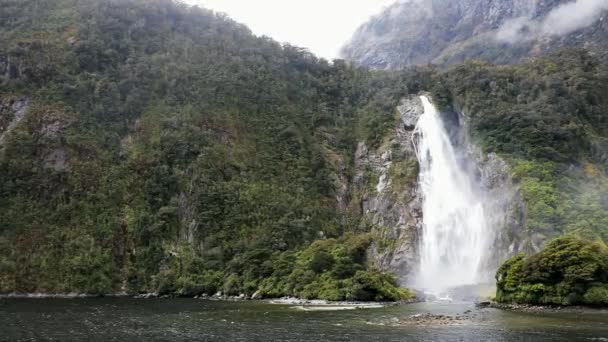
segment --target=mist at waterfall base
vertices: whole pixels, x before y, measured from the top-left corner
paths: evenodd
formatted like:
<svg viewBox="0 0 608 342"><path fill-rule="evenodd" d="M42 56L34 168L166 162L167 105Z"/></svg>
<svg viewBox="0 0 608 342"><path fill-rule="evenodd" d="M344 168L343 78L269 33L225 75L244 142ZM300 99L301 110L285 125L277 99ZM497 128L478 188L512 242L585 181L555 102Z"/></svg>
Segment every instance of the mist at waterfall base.
<svg viewBox="0 0 608 342"><path fill-rule="evenodd" d="M420 167L419 185L422 196L423 228L420 244L420 259L413 286L417 289L423 291L429 300L465 300L476 296L483 285L491 282L492 274L485 266L490 255L489 251L494 238L494 234L490 222L488 209L484 207L485 194L472 172L472 162L467 153L453 143L440 114L428 98L421 96L424 112L418 121L414 137L417 155Z"/></svg>

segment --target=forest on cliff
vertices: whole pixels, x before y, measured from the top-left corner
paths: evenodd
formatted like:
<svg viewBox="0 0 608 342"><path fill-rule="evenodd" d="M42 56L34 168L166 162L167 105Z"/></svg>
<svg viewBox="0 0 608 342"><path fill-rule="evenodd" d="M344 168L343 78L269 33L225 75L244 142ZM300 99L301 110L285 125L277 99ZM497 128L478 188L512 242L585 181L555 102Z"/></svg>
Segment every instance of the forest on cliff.
<svg viewBox="0 0 608 342"><path fill-rule="evenodd" d="M394 108L409 83L400 75L376 74L338 62L331 64L297 47L283 46L269 39L254 37L247 28L219 14L169 1L105 1L65 0L48 2L3 0L0 12L0 61L4 61L0 81L2 143L0 147L0 292L82 292L94 294L152 292L191 295L221 291L233 295L262 291L274 296L293 294L306 297L384 299L398 299L409 294L397 291L394 276L365 268L365 251L371 240L355 214L339 211L333 198L331 158L342 154L347 162L358 135L376 140L385 121L394 119Z"/></svg>
<svg viewBox="0 0 608 342"><path fill-rule="evenodd" d="M398 120L396 109L402 97L428 90L442 110L465 113L473 140L487 152L495 152L508 162L526 205L523 229L531 244L565 234L592 241L605 250L608 239L608 115L608 69L602 61L583 50L567 50L507 67L474 60L445 70L429 67L412 67L397 71L374 71L339 60L328 62L305 50L253 35L248 28L220 14L167 0L56 0L0 0L0 293L23 292L111 294L148 292L191 296L221 292L231 295L260 293L269 297L292 295L306 298L376 300L405 300L413 295L398 286L396 276L369 263L368 247L379 240L352 192L341 202L337 188L353 180L356 145L362 141L371 147L381 144Z"/></svg>

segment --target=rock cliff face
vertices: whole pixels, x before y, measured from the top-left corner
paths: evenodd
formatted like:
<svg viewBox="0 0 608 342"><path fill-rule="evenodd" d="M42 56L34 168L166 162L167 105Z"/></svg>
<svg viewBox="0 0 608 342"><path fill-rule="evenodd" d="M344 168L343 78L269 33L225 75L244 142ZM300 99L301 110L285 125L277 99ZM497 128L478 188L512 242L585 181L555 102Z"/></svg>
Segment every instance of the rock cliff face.
<svg viewBox="0 0 608 342"><path fill-rule="evenodd" d="M416 122L423 112L422 104L418 96L404 99L398 110L400 117L396 126L377 149L371 149L363 143L359 144L355 158L356 173L354 183L356 193L362 193L360 200L362 213L366 221L374 227L373 231L376 239L369 252L378 268L390 271L398 275L401 282L405 283L414 270L417 262L419 233L422 228L421 199L417 181L418 168L416 155L412 141Z"/></svg>
<svg viewBox="0 0 608 342"><path fill-rule="evenodd" d="M414 143L414 136L416 124L424 109L418 96L405 98L398 109L399 117L398 123L378 148L371 149L364 142L359 143L355 158L356 173L353 183L353 200L360 204L360 209L367 224L372 225L375 241L369 251L369 255L376 267L397 274L402 284L408 284L414 275L418 263L421 232L423 228L422 207L423 195L418 184L418 163ZM490 215L490 222L496 233L492 257L485 263L489 274L493 274L499 264L507 258L521 251L526 251L531 248L537 250L540 246L533 236L527 236L523 228L523 204L517 185L512 181L507 163L495 154L485 154L469 140L466 116L460 113L445 113L444 116L454 141L470 162L470 171L476 178L486 196L486 210Z"/></svg>
<svg viewBox="0 0 608 342"><path fill-rule="evenodd" d="M485 266L492 275L504 260L522 251L531 253L540 250L541 242L532 240L537 237L529 236L525 228L525 209L518 183L513 180L511 170L507 162L495 153L484 153L475 143L470 140L470 133L466 115L460 112L452 114L457 116L455 133L453 138L471 162L471 173L475 175L478 183L485 195L485 208L489 224L494 233L493 249L490 258L486 262Z"/></svg>
<svg viewBox="0 0 608 342"><path fill-rule="evenodd" d="M6 144L12 132L20 127L21 124L26 123L28 117L32 116L32 119L25 129L31 134L37 138L38 142L45 141L46 147L40 150L40 163L43 168L60 172L69 171L69 152L62 141L62 135L74 119L64 112L54 111L28 114L28 110L30 106L30 99L26 97L12 98L0 99L0 153ZM4 158L1 153L0 158Z"/></svg>
<svg viewBox="0 0 608 342"><path fill-rule="evenodd" d="M0 77L7 77L8 70L9 66L9 62L7 57L5 56L0 55Z"/></svg>
<svg viewBox="0 0 608 342"><path fill-rule="evenodd" d="M23 98L0 100L0 146L3 145L7 135L22 121L25 116L28 104L28 99L24 97Z"/></svg>
<svg viewBox="0 0 608 342"><path fill-rule="evenodd" d="M597 53L600 58L607 58L602 52L608 45L608 20L604 19L608 6L598 5L595 14L581 19L571 27L581 26L577 29L553 31L549 15L561 5L572 2L567 0L431 0L425 1L413 0L398 2L359 28L348 45L343 48L343 55L346 59L359 64L381 69L392 69L412 65L425 65L429 63L444 65L460 63L467 59L481 59L498 63L512 63L526 57L539 55L563 47L582 47Z"/></svg>
<svg viewBox="0 0 608 342"><path fill-rule="evenodd" d="M19 59L14 57L12 58L8 55L0 55L0 78L11 79L17 79L22 76L22 72L20 63Z"/></svg>

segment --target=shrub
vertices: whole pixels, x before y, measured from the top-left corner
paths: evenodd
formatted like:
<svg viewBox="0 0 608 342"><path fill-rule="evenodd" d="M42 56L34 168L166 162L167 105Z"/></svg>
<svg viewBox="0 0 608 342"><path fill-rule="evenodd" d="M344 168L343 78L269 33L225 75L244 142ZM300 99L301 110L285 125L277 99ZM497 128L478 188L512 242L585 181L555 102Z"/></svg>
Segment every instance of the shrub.
<svg viewBox="0 0 608 342"><path fill-rule="evenodd" d="M606 305L608 280L608 250L600 244L583 240L570 236L565 236L557 239L549 243L543 251L527 258L521 254L506 261L499 269L496 274L497 286L496 301L535 304L566 305L586 304L593 305Z"/></svg>
<svg viewBox="0 0 608 342"><path fill-rule="evenodd" d="M311 270L312 270L316 273L322 273L327 270L331 268L334 264L334 260L333 256L324 251L316 251L311 261L309 266Z"/></svg>
<svg viewBox="0 0 608 342"><path fill-rule="evenodd" d="M591 288L586 292L584 296L584 300L585 304L597 306L608 306L608 285L601 286L595 286Z"/></svg>
<svg viewBox="0 0 608 342"><path fill-rule="evenodd" d="M223 286L223 293L226 295L239 295L240 293L241 288L239 276L237 274L233 273L228 276L224 281Z"/></svg>

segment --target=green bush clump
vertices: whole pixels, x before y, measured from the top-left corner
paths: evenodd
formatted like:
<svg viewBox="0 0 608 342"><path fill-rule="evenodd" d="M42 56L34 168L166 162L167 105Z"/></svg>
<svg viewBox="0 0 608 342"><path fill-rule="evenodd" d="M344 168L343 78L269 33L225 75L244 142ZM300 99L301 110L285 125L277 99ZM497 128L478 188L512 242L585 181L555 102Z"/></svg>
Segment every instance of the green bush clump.
<svg viewBox="0 0 608 342"><path fill-rule="evenodd" d="M219 292L229 296L236 296L243 294L250 296L259 291L260 295L269 298L277 298L287 296L294 296L307 299L377 301L394 301L411 299L416 296L407 289L400 288L394 275L374 270L367 265L366 252L371 242L370 234L348 234L340 238L315 241L309 246L297 252L290 251L273 253L263 250L250 250L244 253L242 262L232 263L232 273L207 270L201 259L197 257L191 247L185 244L173 246L160 271L154 276L151 291L161 294L185 296L212 295Z"/></svg>
<svg viewBox="0 0 608 342"><path fill-rule="evenodd" d="M368 234L346 236L339 239L332 239L316 241L307 248L296 254L293 260L293 270L285 277L281 270L261 282L261 290L265 296L274 297L289 295L308 299L343 300L378 301L394 301L410 299L416 296L410 291L400 288L394 275L370 269L366 265L366 251L372 241Z"/></svg>
<svg viewBox="0 0 608 342"><path fill-rule="evenodd" d="M608 108L608 100L605 95L608 91L608 75L605 65L585 50L563 50L553 55L531 59L518 65L498 66L489 63L473 61L454 67L439 76L441 80L434 88L434 98L449 97L452 105L456 104L466 114L471 134L486 150L530 159L550 160L557 162L570 162L584 156L591 156L597 137L608 135L608 122L604 114Z"/></svg>
<svg viewBox="0 0 608 342"><path fill-rule="evenodd" d="M579 239L571 236L565 236L550 242L544 250L535 255L528 257L521 254L506 261L499 269L496 275L497 285L496 300L500 302L525 304L546 305L576 305L583 304L597 306L604 306L608 304L608 249L602 244Z"/></svg>
<svg viewBox="0 0 608 342"><path fill-rule="evenodd" d="M595 305L608 306L608 285L599 285L590 288L584 295L584 303L590 305Z"/></svg>

